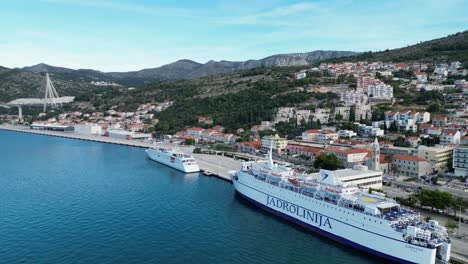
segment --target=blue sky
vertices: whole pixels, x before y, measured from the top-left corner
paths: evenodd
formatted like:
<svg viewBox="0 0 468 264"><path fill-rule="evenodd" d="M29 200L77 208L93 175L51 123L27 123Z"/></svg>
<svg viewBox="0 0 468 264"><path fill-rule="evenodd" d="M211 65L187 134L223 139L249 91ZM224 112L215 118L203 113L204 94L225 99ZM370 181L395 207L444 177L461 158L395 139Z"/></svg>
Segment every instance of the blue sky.
<svg viewBox="0 0 468 264"><path fill-rule="evenodd" d="M372 1L362 0L298 1L279 0L197 1L181 0L177 1L123 0L0 0L0 65L8 67L20 67L44 62L53 65L75 68L90 68L106 71L124 71L155 67L182 59L191 59L203 63L209 60L238 60L257 59L274 54L312 51L317 49L328 50L376 51L406 46L468 29L468 4L463 0L431 0L417 1L401 0Z"/></svg>

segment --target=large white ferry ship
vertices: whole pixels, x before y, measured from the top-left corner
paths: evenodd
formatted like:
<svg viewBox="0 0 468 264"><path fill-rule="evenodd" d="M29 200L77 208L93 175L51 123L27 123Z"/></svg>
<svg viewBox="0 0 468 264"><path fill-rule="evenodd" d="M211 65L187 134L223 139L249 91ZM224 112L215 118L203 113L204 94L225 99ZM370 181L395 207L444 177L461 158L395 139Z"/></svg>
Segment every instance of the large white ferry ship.
<svg viewBox="0 0 468 264"><path fill-rule="evenodd" d="M255 162L243 162L239 171L231 172L231 176L235 190L243 197L260 207L270 212L339 242L381 257L401 263L448 263L450 257L451 243L445 228L441 226L436 221L431 220L427 223L422 222L419 214L403 208L394 200L342 182L334 175L333 171L321 170L318 177L314 177L298 173L290 167L274 164L270 152L269 159Z"/></svg>
<svg viewBox="0 0 468 264"><path fill-rule="evenodd" d="M150 148L145 150L149 158L155 161L176 169L181 171L187 173L199 172L200 170L194 158L191 156L186 155L180 151L176 149L164 148Z"/></svg>

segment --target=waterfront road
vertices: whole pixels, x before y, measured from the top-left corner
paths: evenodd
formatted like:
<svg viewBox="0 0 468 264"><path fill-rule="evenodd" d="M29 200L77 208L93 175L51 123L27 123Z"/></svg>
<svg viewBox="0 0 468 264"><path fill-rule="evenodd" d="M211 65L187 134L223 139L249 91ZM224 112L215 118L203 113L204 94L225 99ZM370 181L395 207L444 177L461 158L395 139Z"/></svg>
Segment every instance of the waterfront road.
<svg viewBox="0 0 468 264"><path fill-rule="evenodd" d="M465 191L461 189L449 188L445 186L441 186L429 184L424 184L416 182L406 182L397 180L393 180L394 181L391 181L392 185L396 185L400 187L405 188L415 189L419 188L436 190L449 192L455 196L461 197L465 199L468 199L468 192Z"/></svg>

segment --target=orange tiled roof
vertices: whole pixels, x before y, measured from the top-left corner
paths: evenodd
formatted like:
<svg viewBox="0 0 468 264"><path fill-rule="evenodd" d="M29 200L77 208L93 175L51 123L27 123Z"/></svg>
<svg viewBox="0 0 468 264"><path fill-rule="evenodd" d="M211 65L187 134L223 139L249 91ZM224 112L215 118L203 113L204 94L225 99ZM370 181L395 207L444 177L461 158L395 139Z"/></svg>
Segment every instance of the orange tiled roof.
<svg viewBox="0 0 468 264"><path fill-rule="evenodd" d="M361 148L347 149L340 148L331 146L330 146L325 149L328 151L343 154L349 155L350 154L366 153L367 155L369 152L369 150Z"/></svg>
<svg viewBox="0 0 468 264"><path fill-rule="evenodd" d="M260 149L261 147L261 142L259 141L247 141L243 142L240 142L240 144L247 145L249 145L257 149Z"/></svg>
<svg viewBox="0 0 468 264"><path fill-rule="evenodd" d="M393 155L394 160L395 159L411 161L420 162L425 161L425 160L420 158L416 156L409 155L403 154L397 154Z"/></svg>

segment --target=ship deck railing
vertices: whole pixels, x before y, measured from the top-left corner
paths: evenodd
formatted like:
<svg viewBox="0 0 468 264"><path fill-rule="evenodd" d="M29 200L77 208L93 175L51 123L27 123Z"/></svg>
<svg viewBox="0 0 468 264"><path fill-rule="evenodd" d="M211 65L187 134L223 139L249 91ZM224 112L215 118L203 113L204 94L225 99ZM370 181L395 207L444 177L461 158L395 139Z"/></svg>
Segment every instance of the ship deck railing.
<svg viewBox="0 0 468 264"><path fill-rule="evenodd" d="M261 177L254 175L252 171L243 171L258 179L259 180L266 182L272 185L280 187L285 189L291 191L307 196L308 196L317 200L329 203L335 205L363 214L381 219L384 219L383 215L377 214L373 214L366 212L365 212L363 208L355 208L358 206L350 204L349 205L349 206L338 201L333 200L319 194L318 190L314 193L309 192L301 189L299 187L283 186L280 185L279 182L268 182L266 178L268 178L266 176L262 175Z"/></svg>

